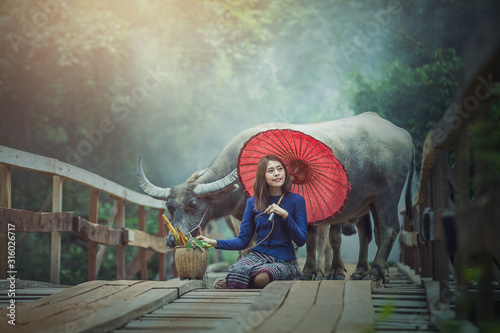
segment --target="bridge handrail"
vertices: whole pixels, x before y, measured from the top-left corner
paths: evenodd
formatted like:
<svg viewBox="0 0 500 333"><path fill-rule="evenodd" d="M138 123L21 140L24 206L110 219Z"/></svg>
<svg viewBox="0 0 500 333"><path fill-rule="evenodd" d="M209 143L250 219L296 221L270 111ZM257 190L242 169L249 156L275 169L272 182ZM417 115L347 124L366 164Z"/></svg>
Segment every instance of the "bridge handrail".
<svg viewBox="0 0 500 333"><path fill-rule="evenodd" d="M7 165L35 171L51 175L56 175L94 188L115 197L121 198L126 201L133 204L158 209L165 209L165 202L127 188L103 177L83 169L55 159L42 156L3 146L0 145L0 162Z"/></svg>
<svg viewBox="0 0 500 333"><path fill-rule="evenodd" d="M469 127L482 122L491 122L492 102L499 99L498 76L500 69L500 23L497 19L500 4L496 3L490 15L482 21L465 50L461 81L453 100L441 119L429 132L422 148L422 159L418 191L413 198L414 217L411 222L405 217L400 237L402 261L428 282L438 282L434 288L441 308L448 306L455 299L446 296L450 290L450 272L454 277L454 287L461 299L455 306L455 318L463 321L473 317L478 324L491 322L495 319L493 298L493 279L500 283L500 271L496 264L500 261L500 247L492 236L500 232L498 221L500 210L498 202L497 178L488 179L485 175L491 172L492 167L486 159L480 156L486 149L482 146L472 146ZM470 277L466 272L473 269L481 272L481 277L477 279L479 293L475 297L471 289ZM475 131L476 142L487 142L490 131ZM450 151L454 151L453 163L450 163ZM474 173L470 171L474 160ZM437 314L437 310L431 310L432 314Z"/></svg>
<svg viewBox="0 0 500 333"><path fill-rule="evenodd" d="M168 251L164 239L165 229L162 217L165 207L165 202L134 191L98 175L83 169L58 160L11 148L0 145L0 243L7 244L7 223L16 224L16 231L39 232L51 232L51 246L50 279L52 283L59 284L61 248L61 232L75 232L89 243L88 260L88 280L95 280L107 246L117 246L117 279L131 278L139 269L143 280L147 280L147 261L154 253L158 253L159 279L165 280L165 255ZM52 213L33 212L11 208L11 167L25 169L53 176ZM77 182L90 188L90 205L89 222L73 213L62 213L63 188L63 179ZM107 193L115 202L106 227L98 224L99 192ZM125 228L125 206L126 202L137 206L138 231ZM146 233L146 207L157 211L158 234L154 235ZM135 246L140 248L139 255L133 259L128 276L125 267L125 246ZM0 246L0 278L6 278L7 266L7 246ZM101 245L98 253L97 244ZM112 228L116 222L116 229Z"/></svg>

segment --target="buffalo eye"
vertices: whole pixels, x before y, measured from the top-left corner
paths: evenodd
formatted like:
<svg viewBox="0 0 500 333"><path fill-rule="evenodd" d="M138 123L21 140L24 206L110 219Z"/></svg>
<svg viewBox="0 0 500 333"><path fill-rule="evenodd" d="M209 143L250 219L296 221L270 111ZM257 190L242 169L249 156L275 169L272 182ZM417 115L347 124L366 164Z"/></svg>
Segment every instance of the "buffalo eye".
<svg viewBox="0 0 500 333"><path fill-rule="evenodd" d="M186 202L186 208L190 210L196 210L198 207L198 201L195 199L191 199Z"/></svg>

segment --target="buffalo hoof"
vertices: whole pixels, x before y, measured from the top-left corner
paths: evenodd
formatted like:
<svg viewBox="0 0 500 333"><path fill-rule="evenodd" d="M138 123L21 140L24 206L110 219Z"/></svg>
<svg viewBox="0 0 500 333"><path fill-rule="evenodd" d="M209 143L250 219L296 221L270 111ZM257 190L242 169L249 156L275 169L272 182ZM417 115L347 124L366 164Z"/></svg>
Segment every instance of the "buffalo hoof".
<svg viewBox="0 0 500 333"><path fill-rule="evenodd" d="M360 268L356 268L356 270L351 274L350 279L353 280L361 280L363 277L367 272L367 270L365 269Z"/></svg>
<svg viewBox="0 0 500 333"><path fill-rule="evenodd" d="M364 274L362 273L353 273L350 277L351 280L361 280L363 278Z"/></svg>
<svg viewBox="0 0 500 333"><path fill-rule="evenodd" d="M376 281L384 279L377 274L371 272L367 272L366 274L362 276L361 280L368 280L376 282Z"/></svg>
<svg viewBox="0 0 500 333"><path fill-rule="evenodd" d="M334 270L333 271L333 272L328 275L327 280L345 280L345 269L339 268Z"/></svg>

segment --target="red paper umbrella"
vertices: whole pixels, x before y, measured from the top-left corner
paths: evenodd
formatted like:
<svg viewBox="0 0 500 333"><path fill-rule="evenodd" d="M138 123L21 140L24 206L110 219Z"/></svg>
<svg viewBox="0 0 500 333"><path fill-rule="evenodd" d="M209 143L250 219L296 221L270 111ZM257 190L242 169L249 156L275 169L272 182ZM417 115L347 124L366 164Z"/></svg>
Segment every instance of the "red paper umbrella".
<svg viewBox="0 0 500 333"><path fill-rule="evenodd" d="M272 154L281 158L285 164L293 180L291 191L301 195L305 198L307 211L308 224L316 224L338 214L344 206L350 187L347 175L343 166L328 146L312 137L301 132L289 129L274 129L258 133L248 140L240 151L237 168L239 180L248 196L254 196L254 184L258 162L264 156Z"/></svg>

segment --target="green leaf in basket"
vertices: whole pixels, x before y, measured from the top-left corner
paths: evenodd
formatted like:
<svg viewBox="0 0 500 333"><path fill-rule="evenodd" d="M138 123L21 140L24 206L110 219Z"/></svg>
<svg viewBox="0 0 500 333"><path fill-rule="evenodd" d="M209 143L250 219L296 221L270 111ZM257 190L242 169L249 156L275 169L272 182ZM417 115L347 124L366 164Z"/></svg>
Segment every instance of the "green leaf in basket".
<svg viewBox="0 0 500 333"><path fill-rule="evenodd" d="M194 238L192 239L195 245L201 249L203 249L204 246L202 242L200 242L202 241L196 238Z"/></svg>
<svg viewBox="0 0 500 333"><path fill-rule="evenodd" d="M189 240L186 244L185 246L187 250L191 249L191 248L193 244L190 238Z"/></svg>

